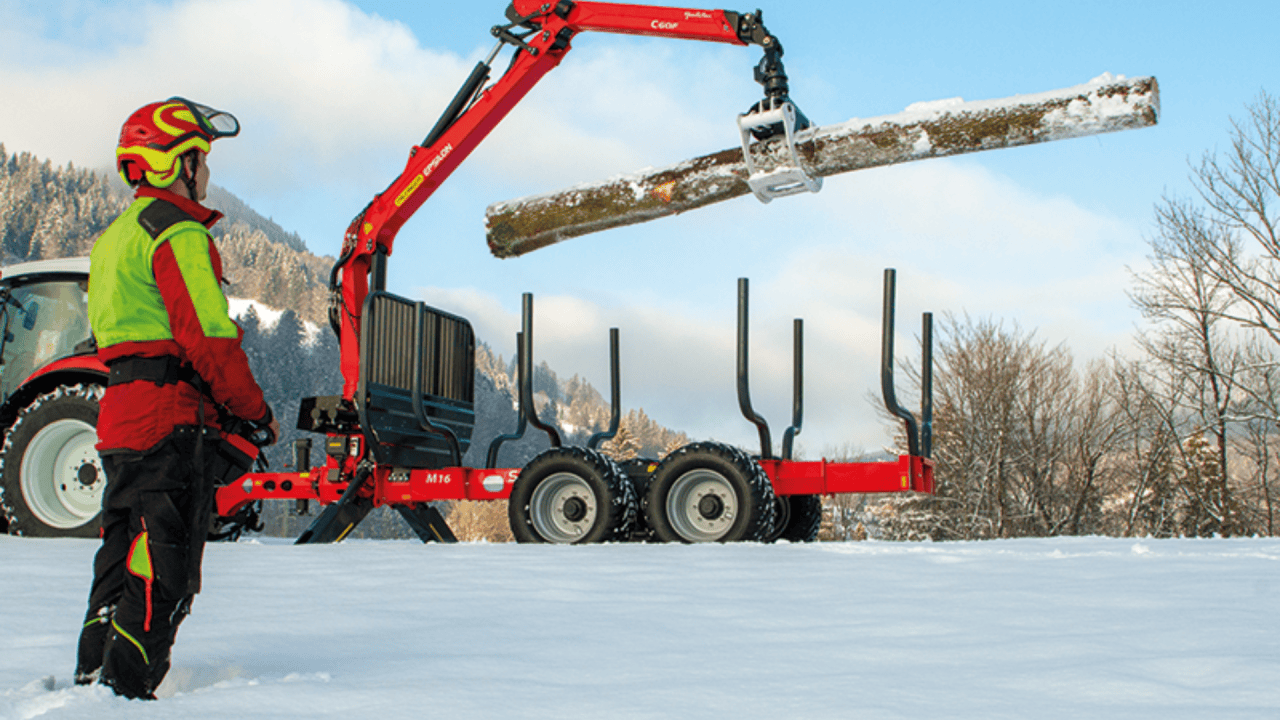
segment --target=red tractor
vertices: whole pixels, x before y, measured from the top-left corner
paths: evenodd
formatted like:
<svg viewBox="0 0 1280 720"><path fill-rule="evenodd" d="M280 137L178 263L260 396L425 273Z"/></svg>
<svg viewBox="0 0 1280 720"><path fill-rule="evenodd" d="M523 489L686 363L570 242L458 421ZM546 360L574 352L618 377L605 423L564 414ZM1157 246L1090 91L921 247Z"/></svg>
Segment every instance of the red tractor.
<svg viewBox="0 0 1280 720"><path fill-rule="evenodd" d="M0 432L4 433L3 453L0 457L0 527L14 534L45 537L67 536L95 537L105 479L95 448L98 402L106 383L106 368L97 361L86 312L86 292L89 268L88 257L29 262L0 269Z"/></svg>

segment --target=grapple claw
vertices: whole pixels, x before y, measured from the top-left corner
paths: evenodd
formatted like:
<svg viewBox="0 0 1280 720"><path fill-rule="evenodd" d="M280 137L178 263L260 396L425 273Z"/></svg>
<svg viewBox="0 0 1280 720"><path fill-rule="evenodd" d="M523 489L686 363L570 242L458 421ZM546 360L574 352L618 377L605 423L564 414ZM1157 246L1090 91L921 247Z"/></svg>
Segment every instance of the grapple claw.
<svg viewBox="0 0 1280 720"><path fill-rule="evenodd" d="M769 203L774 198L805 192L818 192L822 186L822 178L809 175L801 162L796 146L796 133L806 128L797 128L798 109L787 99L771 109L757 109L739 116L737 121L740 130L744 159L748 173L747 183L754 194L763 203ZM789 156L784 162L770 170L761 169L755 162L751 149L751 136L759 133L760 129L766 129L765 136L783 134ZM781 126L781 134L775 129Z"/></svg>

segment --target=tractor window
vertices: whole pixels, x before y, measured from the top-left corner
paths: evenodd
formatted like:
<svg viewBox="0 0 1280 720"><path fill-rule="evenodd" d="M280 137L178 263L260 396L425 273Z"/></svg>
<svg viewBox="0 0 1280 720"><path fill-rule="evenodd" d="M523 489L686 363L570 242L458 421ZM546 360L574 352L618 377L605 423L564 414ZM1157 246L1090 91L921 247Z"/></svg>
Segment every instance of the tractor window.
<svg viewBox="0 0 1280 720"><path fill-rule="evenodd" d="M34 371L54 360L71 354L75 346L91 337L87 314L87 283L82 280L56 280L21 285L10 290L16 303L6 303L0 314L0 322L8 334L3 345L2 365L0 365L0 393L5 400Z"/></svg>

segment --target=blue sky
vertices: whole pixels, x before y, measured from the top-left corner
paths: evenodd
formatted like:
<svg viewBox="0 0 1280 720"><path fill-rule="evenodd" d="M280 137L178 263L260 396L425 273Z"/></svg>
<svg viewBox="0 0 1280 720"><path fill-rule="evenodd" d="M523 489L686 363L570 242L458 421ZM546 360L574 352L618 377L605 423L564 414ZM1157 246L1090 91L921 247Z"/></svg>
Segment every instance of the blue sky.
<svg viewBox="0 0 1280 720"><path fill-rule="evenodd" d="M1160 79L1163 113L1158 127L830 177L821 194L783 199L764 206L747 197L678 217L571 240L517 259L493 260L484 243L483 212L492 203L670 163L735 145L735 117L759 96L751 75L758 49L606 35L581 35L563 64L544 80L400 233L391 262L390 289L471 317L482 339L510 357L522 291L537 296L537 358L607 389L607 328L622 328L624 403L692 436L752 444L756 432L737 416L732 373L736 279L752 279L752 398L779 435L789 419L791 318L806 319L806 417L799 445L812 457L846 447L877 449L889 439L866 396L876 385L881 270L899 269L899 352L910 354L922 310L1004 319L1072 349L1080 363L1116 348L1125 353L1138 318L1126 300L1127 268L1141 268L1154 205L1165 194L1189 194L1187 161L1226 143L1230 120L1262 91L1277 92L1275 35L1280 8L1273 2L1087 2L1034 4L1006 1L906 4L755 0L739 12L763 8L768 26L783 42L795 101L819 125L899 112L910 103L956 97L977 101L1075 86L1106 72ZM219 143L211 157L214 180L304 238L314 252L333 255L349 219L400 172L411 145L421 141L470 68L492 45L488 27L503 20L504 2L182 0L154 2L0 0L0 143L64 163L107 168L121 121L138 105L177 93L235 113L245 127L240 137Z"/></svg>

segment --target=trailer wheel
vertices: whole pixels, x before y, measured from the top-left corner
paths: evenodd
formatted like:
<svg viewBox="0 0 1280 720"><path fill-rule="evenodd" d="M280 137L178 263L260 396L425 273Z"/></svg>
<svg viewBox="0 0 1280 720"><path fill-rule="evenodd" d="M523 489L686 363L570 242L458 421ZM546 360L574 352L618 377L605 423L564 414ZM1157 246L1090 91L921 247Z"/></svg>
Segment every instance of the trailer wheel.
<svg viewBox="0 0 1280 720"><path fill-rule="evenodd" d="M816 540L820 529L823 513L821 495L792 495L778 497L777 512L782 513L775 518L776 527L773 540L786 540L790 542L812 542Z"/></svg>
<svg viewBox="0 0 1280 720"><path fill-rule="evenodd" d="M707 442L685 446L665 458L655 472L647 497L647 520L659 541L689 543L708 542L767 541L772 531L775 511L772 485L761 466L744 453L726 445Z"/></svg>
<svg viewBox="0 0 1280 720"><path fill-rule="evenodd" d="M40 396L20 411L6 435L0 465L0 503L9 520L9 533L35 537L96 537L106 479L95 445L98 407L103 387L91 383L63 386Z"/></svg>
<svg viewBox="0 0 1280 720"><path fill-rule="evenodd" d="M566 446L545 451L525 466L513 485L508 507L511 530L516 541L526 543L583 544L625 540L631 530L637 510L636 496L628 478L612 460L598 451Z"/></svg>

